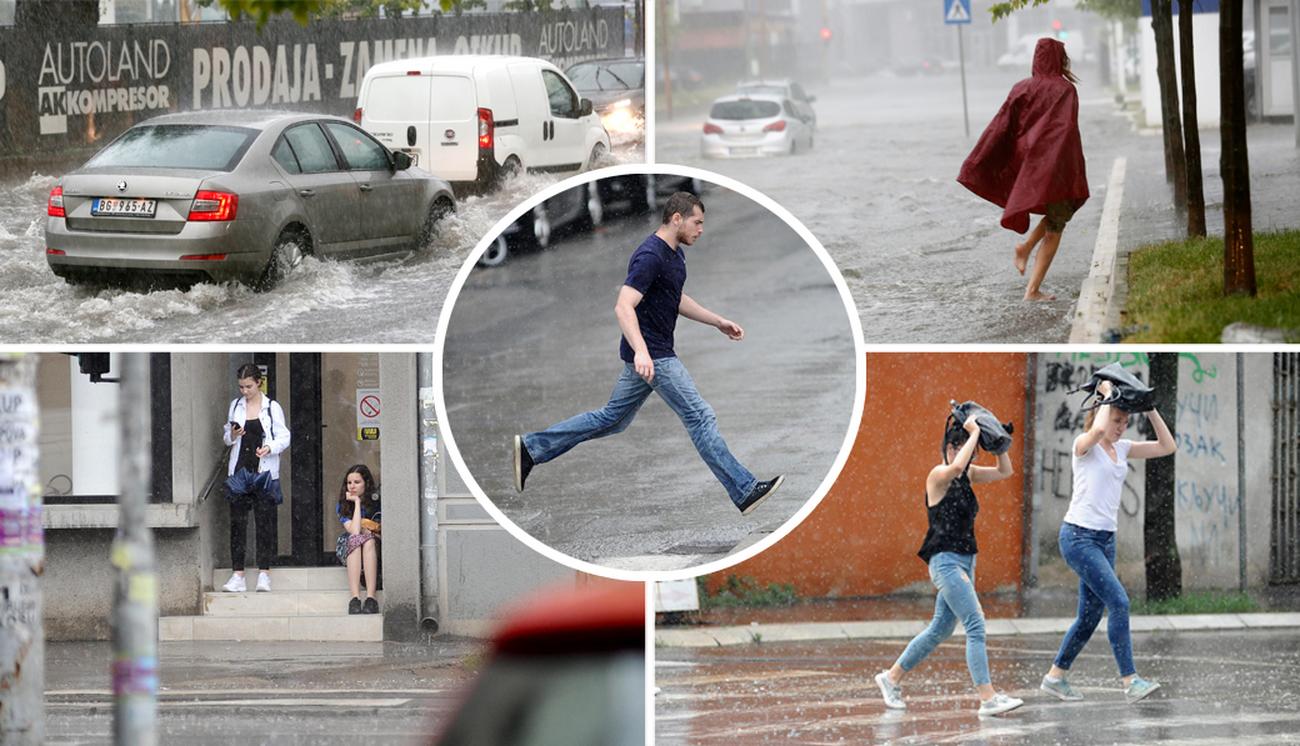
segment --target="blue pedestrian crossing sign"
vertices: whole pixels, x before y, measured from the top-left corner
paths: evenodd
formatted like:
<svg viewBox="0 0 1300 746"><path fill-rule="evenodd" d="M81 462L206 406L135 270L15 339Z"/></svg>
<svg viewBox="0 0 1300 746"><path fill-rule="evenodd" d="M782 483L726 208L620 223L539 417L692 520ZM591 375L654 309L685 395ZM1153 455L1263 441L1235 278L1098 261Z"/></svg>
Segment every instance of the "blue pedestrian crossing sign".
<svg viewBox="0 0 1300 746"><path fill-rule="evenodd" d="M970 4L970 0L944 0L945 5L944 18L945 24L970 24L972 20Z"/></svg>

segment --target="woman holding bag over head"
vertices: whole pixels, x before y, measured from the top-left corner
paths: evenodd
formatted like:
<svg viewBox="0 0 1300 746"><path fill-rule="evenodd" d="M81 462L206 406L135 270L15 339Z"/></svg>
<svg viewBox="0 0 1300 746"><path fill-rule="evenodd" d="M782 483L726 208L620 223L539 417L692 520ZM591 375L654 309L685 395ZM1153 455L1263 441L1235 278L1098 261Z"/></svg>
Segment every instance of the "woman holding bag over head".
<svg viewBox="0 0 1300 746"><path fill-rule="evenodd" d="M1062 557L1080 579L1077 618L1065 635L1054 663L1039 688L1062 700L1071 701L1083 699L1067 684L1066 674L1100 622L1103 611L1108 613L1108 636L1129 704L1138 702L1161 686L1137 675L1132 655L1128 596L1115 572L1117 519L1128 460L1165 457L1176 451L1176 441L1155 408L1145 412L1157 435L1157 440L1136 442L1121 438L1129 425L1129 413L1108 403L1089 411L1084 432L1074 440L1072 453L1073 489L1070 504L1058 536ZM1116 388L1110 381L1102 380L1095 389L1105 402Z"/></svg>
<svg viewBox="0 0 1300 746"><path fill-rule="evenodd" d="M914 638L891 668L876 675L875 679L887 707L893 709L905 709L900 683L906 673L918 666L937 646L951 635L959 619L966 631L966 658L970 676L980 696L979 715L999 715L1021 706L1024 701L996 691L991 684L985 646L984 615L974 587L976 544L974 526L979 507L971 484L998 481L1012 476L1013 468L1006 450L1010 443L1008 435L1002 432L996 467L973 465L982 434L975 413L963 411L969 404L961 406L964 423L952 418L945 430L942 448L943 462L932 469L927 477L925 493L929 527L918 555L928 565L931 580L938 590L934 616L928 627Z"/></svg>
<svg viewBox="0 0 1300 746"><path fill-rule="evenodd" d="M381 505L375 481L369 468L362 463L349 468L344 477L338 500L337 515L344 529L337 542L336 555L347 568L351 597L348 614L379 614L379 607L375 595L378 577L378 555L377 546L380 530ZM366 597L364 604L360 598L360 581L363 570L366 578Z"/></svg>
<svg viewBox="0 0 1300 746"><path fill-rule="evenodd" d="M279 457L290 445L291 435L279 404L261 392L262 373L256 365L244 364L237 370L237 379L240 395L229 405L227 421L223 427L223 441L231 447L228 465L227 496L230 507L230 542L233 573L222 589L229 592L245 592L247 588L244 576L248 514L251 509L256 515L256 550L259 573L256 591L270 592L270 564L276 552L276 515L283 498L279 481Z"/></svg>

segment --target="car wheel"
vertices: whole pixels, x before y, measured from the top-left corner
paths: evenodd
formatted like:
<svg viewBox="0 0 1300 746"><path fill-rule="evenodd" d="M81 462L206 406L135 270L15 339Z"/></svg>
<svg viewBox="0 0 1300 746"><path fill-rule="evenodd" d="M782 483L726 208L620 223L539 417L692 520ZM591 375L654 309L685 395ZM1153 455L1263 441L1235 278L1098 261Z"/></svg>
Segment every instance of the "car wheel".
<svg viewBox="0 0 1300 746"><path fill-rule="evenodd" d="M506 182L520 175L525 171L521 161L517 156L511 155L505 161L502 165L498 168L492 183L492 187L500 187Z"/></svg>
<svg viewBox="0 0 1300 746"><path fill-rule="evenodd" d="M416 249L421 250L427 248L435 238L438 230L438 224L456 210L453 202L445 197L438 197L431 206L425 222L422 228Z"/></svg>
<svg viewBox="0 0 1300 746"><path fill-rule="evenodd" d="M606 157L607 151L603 143L597 143L592 149L586 164L583 170L592 170L601 167Z"/></svg>
<svg viewBox="0 0 1300 746"><path fill-rule="evenodd" d="M792 136L790 143L788 151L788 155L792 156L796 155L798 151L797 144L796 140Z"/></svg>
<svg viewBox="0 0 1300 746"><path fill-rule="evenodd" d="M499 235L488 247L478 261L478 264L485 267L494 267L503 264L509 256L509 248L507 238L503 235Z"/></svg>
<svg viewBox="0 0 1300 746"><path fill-rule="evenodd" d="M310 252L310 238L305 232L286 229L278 237L272 250L270 258L258 286L258 290L268 290L278 285L300 266L304 257Z"/></svg>

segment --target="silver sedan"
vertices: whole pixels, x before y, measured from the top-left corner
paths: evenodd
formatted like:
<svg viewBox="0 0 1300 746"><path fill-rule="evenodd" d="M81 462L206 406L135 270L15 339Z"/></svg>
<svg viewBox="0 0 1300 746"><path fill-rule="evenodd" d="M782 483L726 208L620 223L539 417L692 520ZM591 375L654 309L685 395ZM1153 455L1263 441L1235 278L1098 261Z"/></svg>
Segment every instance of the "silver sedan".
<svg viewBox="0 0 1300 746"><path fill-rule="evenodd" d="M54 273L70 281L146 276L150 281L166 278L181 282L235 280L263 287L275 284L307 254L343 258L371 257L408 252L426 243L439 220L456 207L449 184L411 165L409 155L391 152L352 122L337 117L266 111L219 111L164 115L133 126L99 152L81 168L63 177L50 193L46 231L47 262Z"/></svg>

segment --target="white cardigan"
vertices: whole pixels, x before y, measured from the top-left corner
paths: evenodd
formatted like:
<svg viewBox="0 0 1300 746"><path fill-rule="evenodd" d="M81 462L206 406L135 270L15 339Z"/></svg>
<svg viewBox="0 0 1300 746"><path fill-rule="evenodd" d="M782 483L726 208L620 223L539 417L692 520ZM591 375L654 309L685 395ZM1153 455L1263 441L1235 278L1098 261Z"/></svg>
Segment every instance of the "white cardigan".
<svg viewBox="0 0 1300 746"><path fill-rule="evenodd" d="M270 447L270 454L259 459L258 472L271 472L272 479L279 480L280 454L290 446L291 434L285 423L283 411L278 403L262 394L263 405L258 418L265 436L262 444ZM236 398L230 406L228 420L223 426L223 441L228 446L233 446L230 451L228 465L228 475L233 475L237 464L242 437L231 438L231 420L241 423L247 420L245 399L241 396Z"/></svg>

